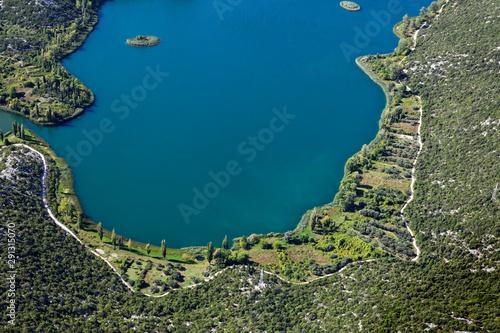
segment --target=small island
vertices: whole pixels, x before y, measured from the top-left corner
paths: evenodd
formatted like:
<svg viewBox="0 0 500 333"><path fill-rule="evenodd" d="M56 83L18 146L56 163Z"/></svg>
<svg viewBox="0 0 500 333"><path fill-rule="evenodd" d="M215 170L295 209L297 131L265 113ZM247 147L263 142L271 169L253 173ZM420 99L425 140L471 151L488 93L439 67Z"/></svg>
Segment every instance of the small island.
<svg viewBox="0 0 500 333"><path fill-rule="evenodd" d="M138 47L150 47L158 45L160 43L160 39L158 37L150 35L144 36L140 35L134 38L127 39L126 43L131 46Z"/></svg>
<svg viewBox="0 0 500 333"><path fill-rule="evenodd" d="M347 10L352 11L358 11L362 8L359 5L354 2L350 1L341 1L340 4L341 7Z"/></svg>

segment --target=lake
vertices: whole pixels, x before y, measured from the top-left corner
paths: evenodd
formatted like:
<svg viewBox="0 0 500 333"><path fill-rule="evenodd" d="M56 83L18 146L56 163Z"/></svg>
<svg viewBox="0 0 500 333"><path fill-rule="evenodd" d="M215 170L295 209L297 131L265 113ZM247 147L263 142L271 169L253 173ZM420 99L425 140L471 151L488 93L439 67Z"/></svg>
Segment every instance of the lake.
<svg viewBox="0 0 500 333"><path fill-rule="evenodd" d="M41 128L29 123L25 125L46 140L59 156L66 158L72 166L76 190L87 216L125 237L157 245L165 238L167 247L206 245L210 240L218 247L226 234L231 238L252 233L284 232L294 228L305 211L332 201L339 185L346 160L375 137L381 112L385 104L385 94L353 62L360 55L391 52L398 44L391 28L407 13L412 17L431 1L358 1L362 8L360 12L349 12L341 8L338 1L256 0L206 1L184 0L117 0L108 2L100 9L100 22L81 49L64 60L63 65L95 93L97 102L79 118L57 128ZM126 45L125 40L138 35L157 35L161 40L160 45L149 48L136 48ZM2 112L0 116L0 127L7 131L14 116Z"/></svg>

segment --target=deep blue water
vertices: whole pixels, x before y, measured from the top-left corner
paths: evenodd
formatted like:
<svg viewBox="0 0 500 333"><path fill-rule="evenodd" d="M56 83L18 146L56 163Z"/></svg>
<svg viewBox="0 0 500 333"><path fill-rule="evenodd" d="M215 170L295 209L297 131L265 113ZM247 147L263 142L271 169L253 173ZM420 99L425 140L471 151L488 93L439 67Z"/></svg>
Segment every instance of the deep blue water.
<svg viewBox="0 0 500 333"><path fill-rule="evenodd" d="M135 240L158 245L165 238L168 247L204 245L211 241L218 245L226 234L231 238L254 233L283 232L294 228L306 210L329 202L333 199L343 174L343 166L348 157L374 138L385 99L382 90L357 68L353 60L359 55L391 52L398 44L391 28L406 14L417 15L420 7L429 5L430 1L394 1L360 0L362 11L353 13L343 10L337 1L264 0L221 2L186 0L116 0L105 3L100 12L100 22L81 49L63 61L63 65L89 87L96 94L96 103L81 117L57 128L39 128L32 124L27 125L50 143L57 154L68 159L73 167L76 191L87 215L107 228ZM134 48L126 45L125 40L139 34L154 34L162 40L160 45L150 48ZM4 131L9 128L12 115L1 113L0 124ZM209 198L199 198L198 191L207 191ZM386 13L377 18L374 13Z"/></svg>

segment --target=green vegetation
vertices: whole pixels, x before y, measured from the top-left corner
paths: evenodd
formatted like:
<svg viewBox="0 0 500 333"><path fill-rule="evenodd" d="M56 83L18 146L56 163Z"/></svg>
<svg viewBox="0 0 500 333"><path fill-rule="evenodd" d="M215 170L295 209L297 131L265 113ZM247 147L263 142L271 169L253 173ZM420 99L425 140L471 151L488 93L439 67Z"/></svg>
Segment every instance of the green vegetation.
<svg viewBox="0 0 500 333"><path fill-rule="evenodd" d="M47 1L42 4L38 1L3 1L2 16L0 23L0 110L18 114L42 126L53 126L78 116L94 102L94 95L81 82L65 70L60 63L61 59L80 47L98 21L97 10L103 0L83 1L58 0L56 6L55 2Z"/></svg>
<svg viewBox="0 0 500 333"><path fill-rule="evenodd" d="M116 234L115 229L111 232L103 228L102 223L96 224L85 217L78 199L74 192L71 171L64 160L57 157L44 141L31 132L14 122L13 127L17 132L17 137L11 131L5 134L4 142L0 142L0 146L18 143L28 144L44 154L48 162L47 189L48 205L58 220L66 224L82 241L109 261L119 271L119 267L123 260L128 259L140 262L150 262L155 265L165 265L166 260L185 265L182 274L187 274L196 279L201 279L203 271L207 265L205 262L195 262L191 257L203 253L203 250L197 249L190 256L181 250L156 247L136 242ZM145 274L143 287L139 290L150 294L149 285L155 278L165 278L158 275L154 269L150 268ZM181 279L180 286L190 285L192 280ZM125 270L125 278L130 280L127 274L135 275ZM24 141L20 136L24 132ZM129 284L134 285L134 281Z"/></svg>
<svg viewBox="0 0 500 333"><path fill-rule="evenodd" d="M362 8L356 3L351 1L341 1L340 4L341 7L349 11L358 11Z"/></svg>
<svg viewBox="0 0 500 333"><path fill-rule="evenodd" d="M295 231L282 234L252 235L235 239L231 251L226 237L221 248L213 252L213 264L192 262L192 256L208 254L210 247L177 250L145 245L131 241L130 249L122 245L129 240L103 229L102 244L98 238L97 225L86 218L74 193L69 168L34 134L15 124L12 132L5 133L0 151L0 207L2 224L1 269L9 272L7 239L12 239L9 223L16 225L16 327L6 325L6 331L101 331L106 332L149 331L206 332L210 331L261 332L351 332L360 330L384 332L461 331L497 331L499 326L500 290L500 208L496 193L500 180L498 170L500 134L498 25L485 23L498 14L498 8L485 1L460 0L446 5L440 17L435 18L444 1L433 4L417 18L405 18L398 31L408 39L421 26L414 51L411 43L397 49L393 54L361 57L357 62L384 87L389 98L382 116L378 137L346 163L344 178L334 202L306 213ZM27 143L43 153L48 162L47 193L51 210L75 232L92 250L100 249L135 290L157 295L170 290L167 297L151 298L129 291L107 265L62 231L47 217L40 197L42 166L37 157L11 143ZM417 146L413 139L418 128L420 106L423 111L421 133L423 148L416 165L415 197L405 211L405 218L414 231L422 252L418 261L413 263L414 252L398 212L409 197L410 173ZM307 284L291 284L264 273L265 289L255 289L261 271L255 263L294 282L307 282L345 268L342 272ZM1 284L0 319L7 324L8 284ZM224 272L200 285L202 279L225 267ZM200 284L193 288L173 290L189 284ZM118 249L113 249L115 236Z"/></svg>
<svg viewBox="0 0 500 333"><path fill-rule="evenodd" d="M140 35L134 38L127 39L126 43L131 46L140 47L149 47L157 45L160 43L160 39L158 37L149 35L145 36Z"/></svg>

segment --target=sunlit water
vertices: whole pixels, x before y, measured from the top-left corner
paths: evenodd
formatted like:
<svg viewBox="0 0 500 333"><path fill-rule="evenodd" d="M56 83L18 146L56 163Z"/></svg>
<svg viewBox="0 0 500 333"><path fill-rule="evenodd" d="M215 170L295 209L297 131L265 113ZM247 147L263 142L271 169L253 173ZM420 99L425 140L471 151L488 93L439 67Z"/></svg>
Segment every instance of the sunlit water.
<svg viewBox="0 0 500 333"><path fill-rule="evenodd" d="M283 232L294 228L306 210L329 202L333 199L343 174L343 166L348 157L374 138L385 99L382 90L357 68L353 60L359 55L391 52L398 44L391 28L406 14L418 15L419 9L431 1L358 1L362 8L361 12L348 12L340 7L338 1L261 0L232 2L149 0L116 0L105 3L100 12L100 23L81 49L63 61L63 65L89 87L96 94L96 103L81 117L57 128L39 128L32 124L27 125L49 142L58 155L66 158L72 164L76 190L85 211L94 221L135 240L159 245L162 238L171 247L220 243L226 233L230 238L253 233ZM139 35L157 35L162 41L160 45L150 48L134 48L126 45L125 39ZM14 115L1 113L0 126L6 132Z"/></svg>

